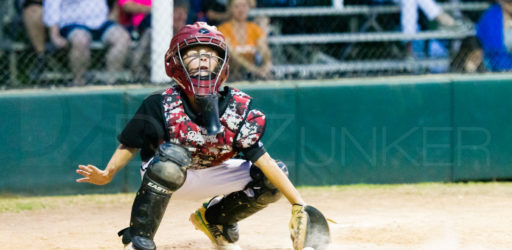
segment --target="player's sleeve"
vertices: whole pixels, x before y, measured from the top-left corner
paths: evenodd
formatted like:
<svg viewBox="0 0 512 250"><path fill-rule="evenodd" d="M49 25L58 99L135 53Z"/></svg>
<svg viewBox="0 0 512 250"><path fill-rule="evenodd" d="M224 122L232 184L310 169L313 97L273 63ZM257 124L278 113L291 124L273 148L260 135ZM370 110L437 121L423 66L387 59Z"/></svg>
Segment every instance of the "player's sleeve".
<svg viewBox="0 0 512 250"><path fill-rule="evenodd" d="M139 148L144 149L157 148L161 141L165 140L166 131L164 123L162 107L161 100L162 102L162 95L158 94L154 94L145 99L135 114L127 124L123 130L118 136L118 141L128 147Z"/></svg>
<svg viewBox="0 0 512 250"><path fill-rule="evenodd" d="M262 144L261 139L265 131L266 124L265 115L261 111L257 110L250 110L241 126L238 134L236 138L236 142L235 146L243 153L245 159L249 160L252 162L254 162L260 158L266 151Z"/></svg>

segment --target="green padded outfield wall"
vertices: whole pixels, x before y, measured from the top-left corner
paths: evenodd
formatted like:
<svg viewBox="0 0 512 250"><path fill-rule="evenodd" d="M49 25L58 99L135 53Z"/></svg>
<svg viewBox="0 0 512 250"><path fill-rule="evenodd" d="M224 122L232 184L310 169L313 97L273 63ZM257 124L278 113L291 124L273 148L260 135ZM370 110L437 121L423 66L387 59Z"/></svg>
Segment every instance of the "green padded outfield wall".
<svg viewBox="0 0 512 250"><path fill-rule="evenodd" d="M116 179L110 186L100 187L90 185L77 185L73 180L78 176L73 171L79 163L87 163L101 165L108 161L109 155L116 146L115 137L107 136L115 133L119 114L123 114L123 91L43 91L39 90L28 93L10 94L3 94L0 98L0 107L2 118L0 125L0 192L39 194L69 194L79 192L112 192L119 191L124 181L120 178Z"/></svg>
<svg viewBox="0 0 512 250"><path fill-rule="evenodd" d="M299 182L308 185L342 184L357 183L395 183L429 181L448 181L450 172L450 150L449 146L450 138L449 134L437 134L432 128L444 128L450 126L450 84L446 81L439 81L435 83L407 80L396 80L392 83L385 79L363 82L357 81L340 84L326 82L321 89L311 84L299 84L297 111L299 124L297 170L300 177ZM444 149L425 148L425 145L448 145Z"/></svg>
<svg viewBox="0 0 512 250"><path fill-rule="evenodd" d="M455 79L453 83L454 93L454 116L453 165L453 180L479 180L512 179L512 79L498 75L479 78L469 77L462 77Z"/></svg>
<svg viewBox="0 0 512 250"><path fill-rule="evenodd" d="M234 85L255 97L254 107L267 114L268 124L263 141L271 155L286 162L290 169L290 178L296 185L322 185L364 183L406 183L410 182L512 179L512 157L509 152L512 144L512 119L508 113L512 106L512 84L510 75L488 75L461 77L448 75L437 76L295 82L275 82L251 85L244 84ZM162 88L121 88L116 89L78 90L43 90L9 91L0 94L0 109L2 116L0 127L0 193L48 194L106 193L136 190L140 182L138 157L119 173L111 184L102 187L74 182L79 176L74 172L77 165L90 163L104 168L117 145L116 137L147 95Z"/></svg>

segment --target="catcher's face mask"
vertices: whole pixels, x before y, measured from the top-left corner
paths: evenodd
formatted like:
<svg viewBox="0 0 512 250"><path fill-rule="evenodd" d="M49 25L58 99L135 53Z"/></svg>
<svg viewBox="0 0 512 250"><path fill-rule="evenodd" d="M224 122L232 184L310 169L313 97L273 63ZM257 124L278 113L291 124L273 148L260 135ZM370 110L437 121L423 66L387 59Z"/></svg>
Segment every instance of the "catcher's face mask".
<svg viewBox="0 0 512 250"><path fill-rule="evenodd" d="M217 51L212 48L205 46L193 46L183 51L183 55L178 51L179 57L191 84L194 95L194 101L199 108L199 115L201 120L202 126L206 127L208 136L217 134L221 131L221 127L219 117L219 111L218 104L219 94L217 93L216 82L217 76L221 68L224 63L224 59L220 58Z"/></svg>
<svg viewBox="0 0 512 250"><path fill-rule="evenodd" d="M217 93L221 85L227 80L229 73L229 55L227 46L224 40L223 34L217 30L215 26L211 26L203 22L197 22L192 25L187 25L183 28L172 38L170 46L165 56L165 67L167 75L175 80L178 84L188 96L197 95L207 95Z"/></svg>
<svg viewBox="0 0 512 250"><path fill-rule="evenodd" d="M220 70L224 63L224 59L218 56L218 52L213 48L205 46L193 46L178 52L178 57L185 70L185 72L190 82L192 90L194 95L209 95L217 92L217 77L219 74Z"/></svg>
<svg viewBox="0 0 512 250"><path fill-rule="evenodd" d="M193 97L195 103L199 105L199 110L202 126L206 127L209 135L213 135L219 133L221 129L219 118L218 109L219 87L226 81L229 74L229 58L228 49L224 39L224 35L214 27L202 22L198 22L184 27L172 38L170 46L165 56L165 67L167 75L174 79L186 94L188 96Z"/></svg>

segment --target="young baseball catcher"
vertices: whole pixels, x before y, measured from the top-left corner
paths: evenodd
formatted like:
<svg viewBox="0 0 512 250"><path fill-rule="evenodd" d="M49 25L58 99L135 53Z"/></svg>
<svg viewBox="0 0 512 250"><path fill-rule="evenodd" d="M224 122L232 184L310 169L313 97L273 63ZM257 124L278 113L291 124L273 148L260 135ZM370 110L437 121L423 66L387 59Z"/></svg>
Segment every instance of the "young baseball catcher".
<svg viewBox="0 0 512 250"><path fill-rule="evenodd" d="M292 218L290 222L291 236L295 250L310 247L317 249L326 248L329 241L329 232L325 219L319 211L307 205L287 177L288 171L284 163L274 161L265 150L260 141L265 129L265 115L260 111L251 108L251 97L238 89L226 87L220 88L228 77L229 63L228 49L223 36L216 28L205 23L199 22L186 26L175 35L165 56L166 73L178 83L164 91L148 96L118 137L120 144L105 169L101 170L92 165L79 165L76 172L84 177L76 181L102 185L109 183L117 172L126 165L139 150L143 163L141 170L143 175L142 183L133 203L129 227L118 232L127 249L145 250L156 249L153 239L172 195L176 198L211 199L190 215L190 220L195 227L205 233L217 249L240 249L236 244L239 237L237 222L261 210L284 195L292 205ZM243 159L232 159L239 154Z"/></svg>

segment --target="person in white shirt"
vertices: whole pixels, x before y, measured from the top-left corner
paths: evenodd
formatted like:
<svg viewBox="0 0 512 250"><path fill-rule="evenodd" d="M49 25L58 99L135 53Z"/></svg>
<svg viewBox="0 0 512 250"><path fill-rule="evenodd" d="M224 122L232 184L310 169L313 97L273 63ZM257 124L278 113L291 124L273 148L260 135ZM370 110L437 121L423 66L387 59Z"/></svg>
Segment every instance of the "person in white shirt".
<svg viewBox="0 0 512 250"><path fill-rule="evenodd" d="M109 47L106 56L106 67L110 77L107 81L108 84L113 84L116 80L115 75L123 66L130 42L130 37L128 33L122 26L111 20L108 20L109 10L106 0L54 0L43 2L43 20L46 26L50 27L50 38L57 48L63 48L70 45L69 59L71 69L73 73L73 81L72 85L77 86L85 85L84 75L90 62L90 46L92 41L100 41Z"/></svg>
<svg viewBox="0 0 512 250"><path fill-rule="evenodd" d="M419 7L430 21L435 20L443 26L453 26L457 24L453 17L444 12L439 4L434 0L400 0L401 10L401 19L402 29L405 34L415 34L418 30L418 9Z"/></svg>
<svg viewBox="0 0 512 250"><path fill-rule="evenodd" d="M396 1L400 1L401 11L401 25L403 34L408 35L416 34L419 30L419 26L418 21L419 21L418 8L421 9L429 21L437 21L441 27L456 27L456 20L450 15L443 11L443 10L435 0L393 0ZM423 50L424 45L422 40L411 41L405 41L405 48L406 56L410 58L415 58L415 53L419 50Z"/></svg>

